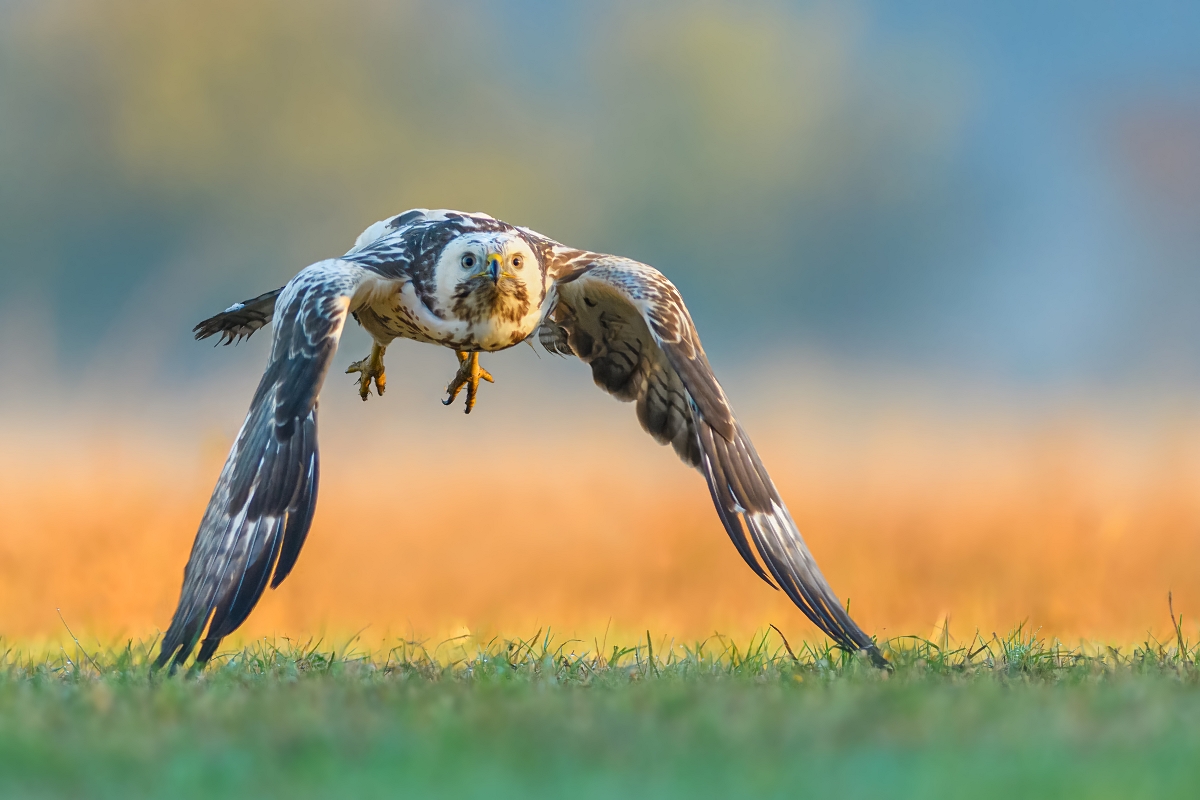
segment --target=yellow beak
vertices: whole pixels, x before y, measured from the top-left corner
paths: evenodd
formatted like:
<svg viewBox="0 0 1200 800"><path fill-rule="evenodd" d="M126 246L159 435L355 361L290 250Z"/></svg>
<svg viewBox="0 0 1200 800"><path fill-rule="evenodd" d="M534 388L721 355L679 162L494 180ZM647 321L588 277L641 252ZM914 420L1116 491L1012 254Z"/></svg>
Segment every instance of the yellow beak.
<svg viewBox="0 0 1200 800"><path fill-rule="evenodd" d="M481 272L477 273L476 277L490 277L494 282L498 282L501 277L507 277L511 278L512 274L503 269L503 258L501 254L493 253L489 253L486 258L485 267Z"/></svg>

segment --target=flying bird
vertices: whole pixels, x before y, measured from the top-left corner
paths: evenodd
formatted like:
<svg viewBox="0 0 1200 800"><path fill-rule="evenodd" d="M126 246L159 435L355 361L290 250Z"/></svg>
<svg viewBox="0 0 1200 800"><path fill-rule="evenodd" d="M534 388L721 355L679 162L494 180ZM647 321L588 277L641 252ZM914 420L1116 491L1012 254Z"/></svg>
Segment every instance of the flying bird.
<svg viewBox="0 0 1200 800"><path fill-rule="evenodd" d="M227 345L273 323L273 339L268 363L204 514L186 566L178 605L161 645L155 667L182 665L199 644L195 665L209 661L222 639L242 625L269 583L275 589L291 572L308 533L317 497L319 466L317 435L318 396L348 315L374 338L370 353L346 371L357 374L360 397L386 392L384 357L388 345L398 337L454 349L459 364L443 402L450 405L465 388L465 412L475 407L480 382L493 379L479 364L479 353L499 351L536 338L546 350L587 362L596 385L623 401L633 402L642 428L704 476L721 522L747 565L768 584L783 590L807 617L844 650L864 651L877 666L887 665L872 639L853 621L824 578L712 370L677 287L653 267L626 258L567 247L539 233L477 213L415 209L369 226L346 254L307 266L283 287L235 305L195 326L197 340L214 336Z"/></svg>

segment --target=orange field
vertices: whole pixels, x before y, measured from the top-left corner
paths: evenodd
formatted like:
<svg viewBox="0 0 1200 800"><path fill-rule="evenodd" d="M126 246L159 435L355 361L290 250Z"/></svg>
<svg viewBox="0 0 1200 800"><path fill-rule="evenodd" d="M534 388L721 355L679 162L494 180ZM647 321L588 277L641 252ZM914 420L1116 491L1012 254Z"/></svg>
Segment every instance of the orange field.
<svg viewBox="0 0 1200 800"><path fill-rule="evenodd" d="M548 401L502 389L503 379L470 418L435 405L429 386L360 404L346 391L323 401L323 486L314 527L294 574L253 613L241 634L343 640L361 629L364 642L411 635L432 640L462 633L528 635L548 625L564 636L626 640L647 631L688 641L717 631L741 637L772 622L797 640L815 631L783 596L753 577L720 529L701 478L637 431L631 410L593 392ZM869 633L931 635L948 616L954 636L1007 631L1020 622L1062 639L1128 643L1168 632L1167 591L1191 632L1200 607L1200 417L1183 413L1104 413L1083 403L1016 404L898 402L798 389L777 400L743 404L743 418L833 587ZM209 430L176 425L159 413L149 422L126 410L109 414L35 411L4 416L0 428L0 633L10 642L58 642L66 636L57 608L76 635L92 642L151 637L169 621L192 536L238 420L230 399Z"/></svg>

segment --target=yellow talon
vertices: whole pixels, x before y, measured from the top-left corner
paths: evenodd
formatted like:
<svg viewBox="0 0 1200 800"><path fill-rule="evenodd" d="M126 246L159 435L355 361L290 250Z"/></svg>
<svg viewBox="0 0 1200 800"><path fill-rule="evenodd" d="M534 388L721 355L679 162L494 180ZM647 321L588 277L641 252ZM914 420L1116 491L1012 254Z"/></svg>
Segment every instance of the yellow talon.
<svg viewBox="0 0 1200 800"><path fill-rule="evenodd" d="M358 381L360 397L366 401L370 393L371 382L374 380L377 392L381 397L384 392L386 385L386 378L383 357L386 347L374 342L370 356L352 363L346 371L347 375L354 372L361 373Z"/></svg>
<svg viewBox="0 0 1200 800"><path fill-rule="evenodd" d="M447 406L453 403L461 389L465 386L467 391L465 413L469 414L475 405L479 382L481 379L494 384L494 380L490 373L479 365L479 352L471 352L455 351L459 361L459 368L455 377L447 387L448 398L442 401Z"/></svg>

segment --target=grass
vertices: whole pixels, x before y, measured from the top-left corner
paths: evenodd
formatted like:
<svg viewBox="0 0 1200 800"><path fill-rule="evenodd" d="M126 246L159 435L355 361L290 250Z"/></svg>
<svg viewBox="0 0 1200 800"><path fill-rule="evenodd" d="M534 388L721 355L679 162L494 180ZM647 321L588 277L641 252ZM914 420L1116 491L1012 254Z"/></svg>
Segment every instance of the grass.
<svg viewBox="0 0 1200 800"><path fill-rule="evenodd" d="M647 639L631 647L587 647L541 634L528 640L450 641L433 648L409 641L380 654L262 642L225 654L200 674L169 676L147 670L150 644L100 652L64 651L48 659L7 652L0 667L0 792L6 797L489 797L1012 797L1132 797L1191 792L1200 776L1200 655L1177 627L1173 642L1149 641L1132 650L1068 648L1023 630L960 646L910 637L886 643L895 671L880 673L852 655L805 645L795 651L773 630L741 646L719 637L690 647Z"/></svg>

